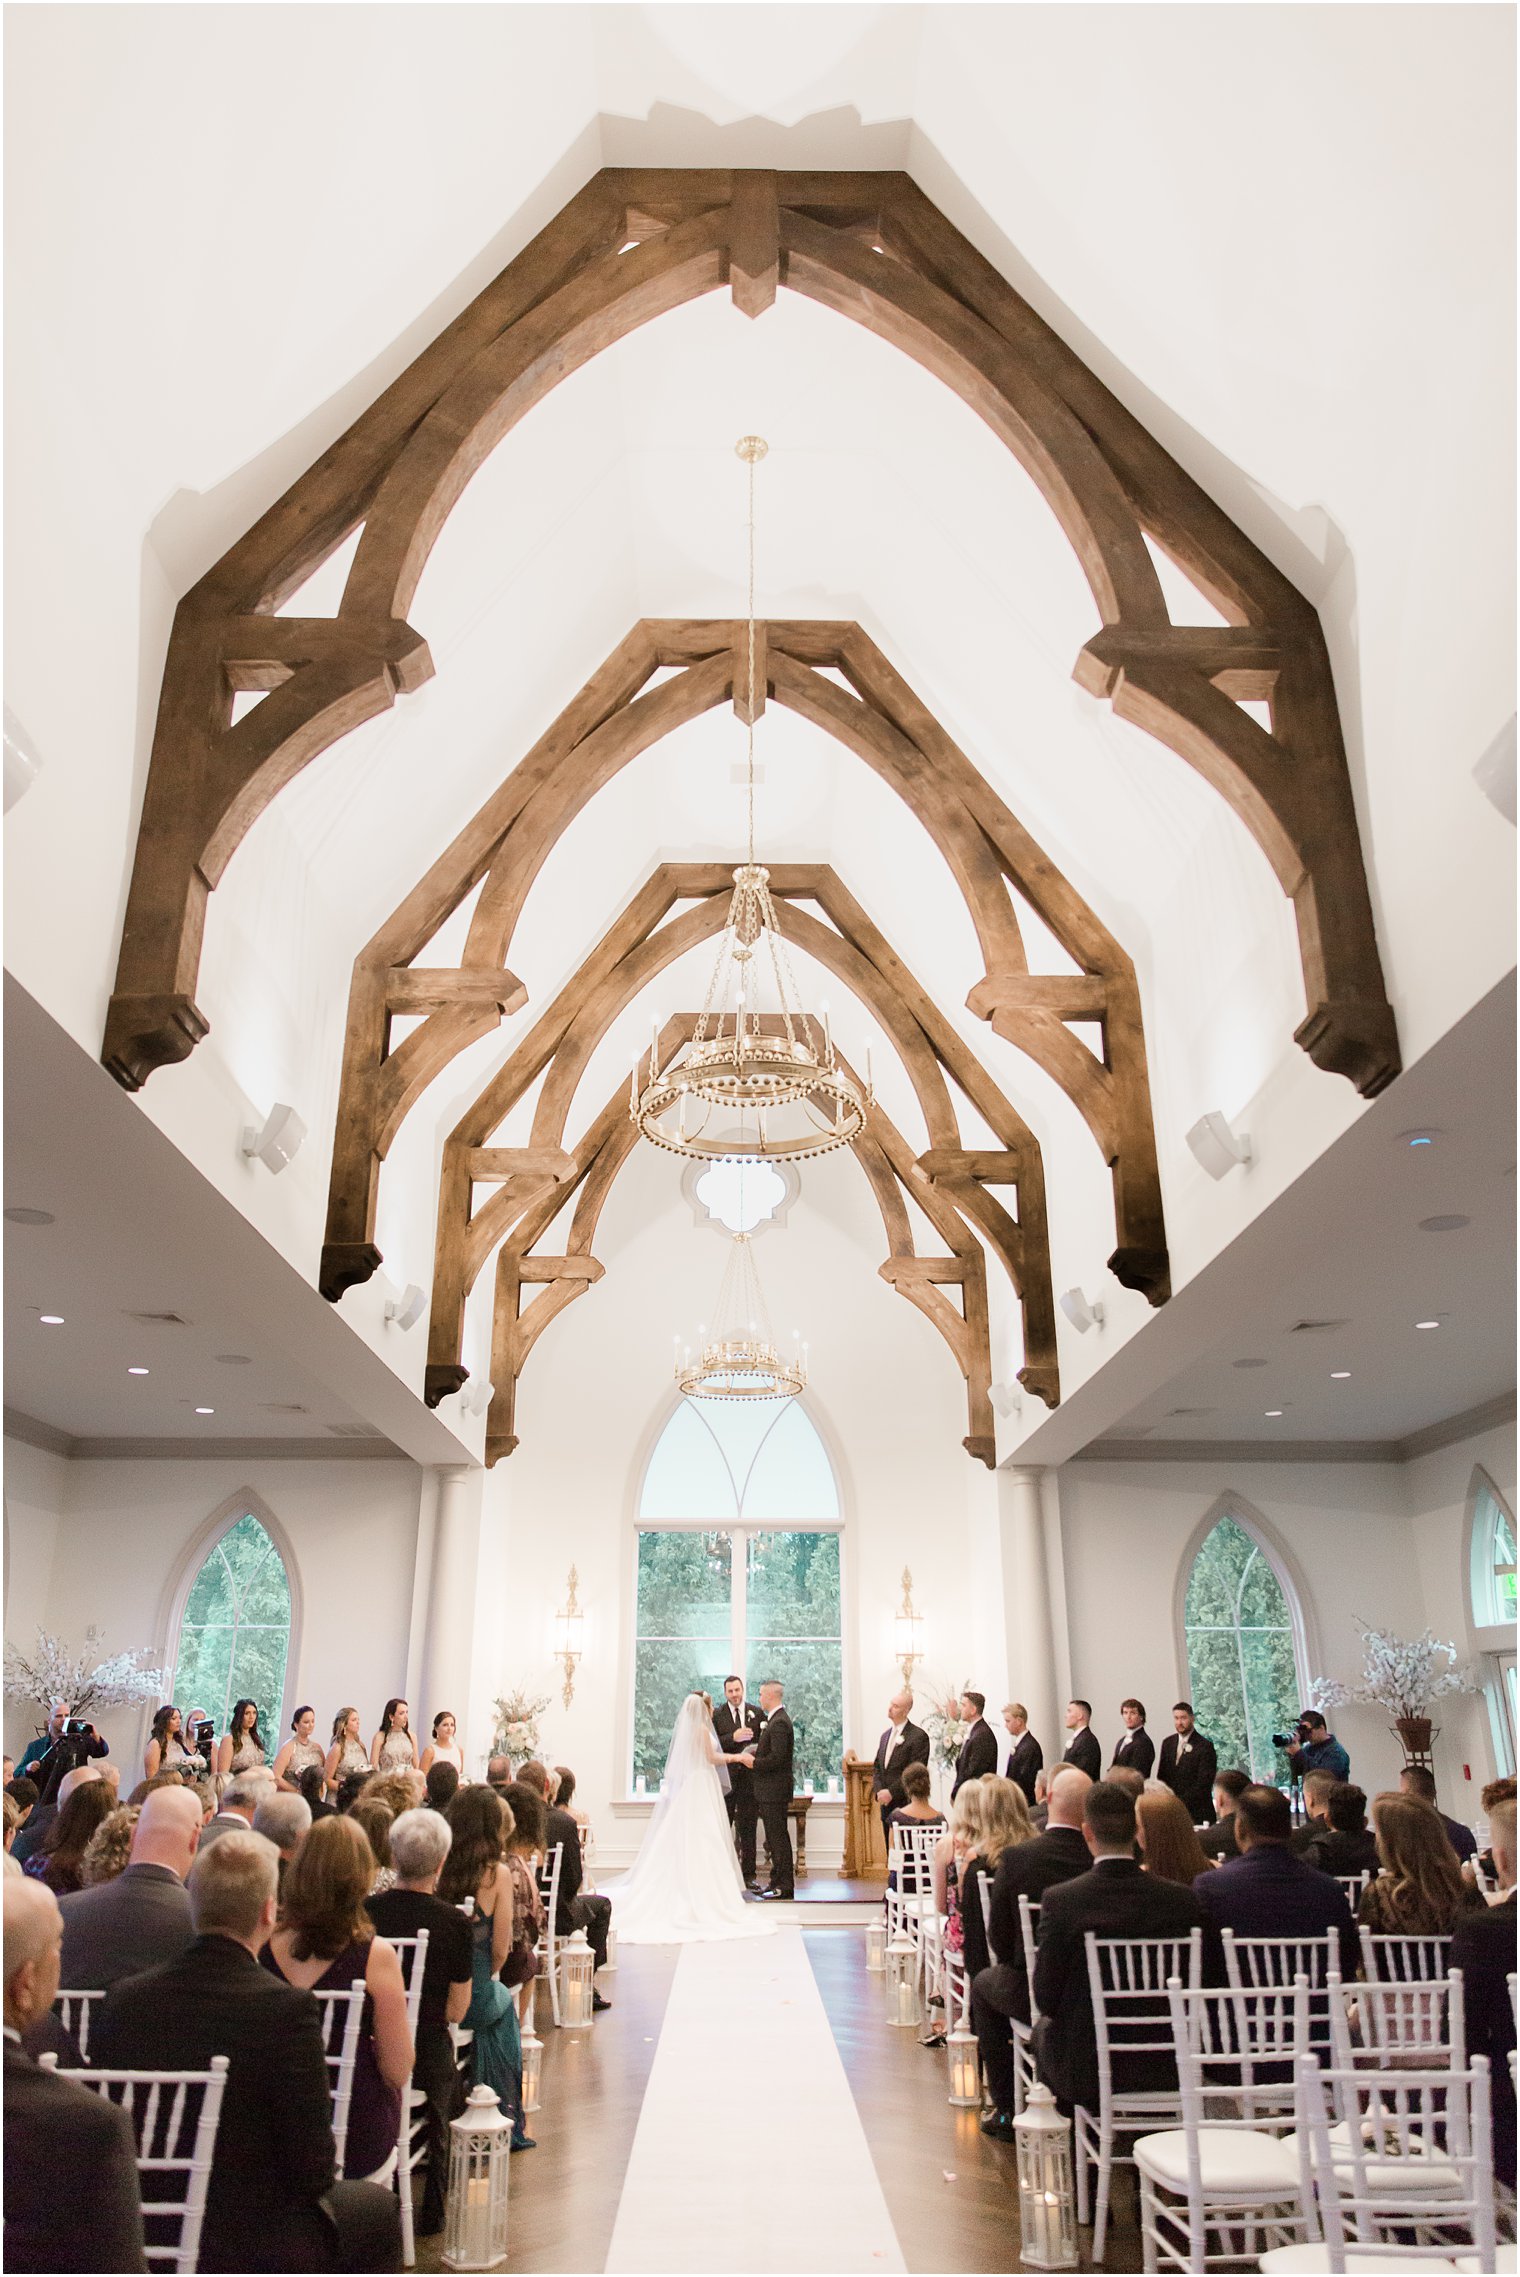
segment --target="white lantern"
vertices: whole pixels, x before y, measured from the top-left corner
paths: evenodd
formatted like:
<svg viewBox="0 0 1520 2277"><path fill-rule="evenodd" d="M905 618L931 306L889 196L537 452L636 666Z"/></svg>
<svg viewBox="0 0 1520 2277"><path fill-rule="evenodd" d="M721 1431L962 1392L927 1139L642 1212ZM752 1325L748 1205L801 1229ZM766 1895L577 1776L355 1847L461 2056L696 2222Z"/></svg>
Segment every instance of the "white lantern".
<svg viewBox="0 0 1520 2277"><path fill-rule="evenodd" d="M530 2014L521 2033L522 2104L524 2115L541 2109L541 2076L543 2043L534 2029Z"/></svg>
<svg viewBox="0 0 1520 2277"><path fill-rule="evenodd" d="M573 2030L590 2029L593 2017L593 1981L594 1959L583 1930L576 1930L563 1947L562 1960L563 1974L560 2023L562 2029Z"/></svg>
<svg viewBox="0 0 1520 2277"><path fill-rule="evenodd" d="M885 1918L881 1918L868 1923L866 1930L866 1969L872 1973L880 1973L885 1969L887 1937Z"/></svg>
<svg viewBox="0 0 1520 2277"><path fill-rule="evenodd" d="M1021 2229L1021 2258L1025 2266L1053 2271L1078 2267L1070 2122L1059 2114L1049 2089L1037 2081L1029 2091L1023 2113L1014 2121Z"/></svg>
<svg viewBox="0 0 1520 2277"><path fill-rule="evenodd" d="M889 2022L895 2026L916 2027L921 2020L916 1950L904 1931L900 1930L887 1949L886 1978Z"/></svg>
<svg viewBox="0 0 1520 2277"><path fill-rule="evenodd" d="M975 2034L960 2022L949 2034L947 2043L950 2073L949 2103L958 2108L981 2108L982 2088L979 2046Z"/></svg>
<svg viewBox="0 0 1520 2277"><path fill-rule="evenodd" d="M602 1966L602 1974L616 1973L617 1965L617 1933L615 1927L609 1922L606 1941L606 1957Z"/></svg>
<svg viewBox="0 0 1520 2277"><path fill-rule="evenodd" d="M443 2263L455 2270L484 2271L501 2268L507 2260L508 2192L512 2122L501 2110L497 2094L484 2084L473 2087L462 2115L451 2122L451 2158Z"/></svg>

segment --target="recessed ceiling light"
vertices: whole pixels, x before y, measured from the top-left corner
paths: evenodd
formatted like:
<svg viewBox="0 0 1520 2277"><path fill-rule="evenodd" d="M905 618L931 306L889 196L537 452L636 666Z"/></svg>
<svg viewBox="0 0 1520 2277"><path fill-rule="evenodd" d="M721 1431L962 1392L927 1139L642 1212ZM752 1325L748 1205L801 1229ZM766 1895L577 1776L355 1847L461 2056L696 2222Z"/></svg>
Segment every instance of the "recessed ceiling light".
<svg viewBox="0 0 1520 2277"><path fill-rule="evenodd" d="M1351 1375L1351 1371L1331 1371L1331 1380L1348 1380Z"/></svg>
<svg viewBox="0 0 1520 2277"><path fill-rule="evenodd" d="M1272 1418L1280 1418L1283 1414L1285 1410L1279 1409L1264 1411L1267 1417Z"/></svg>
<svg viewBox="0 0 1520 2277"><path fill-rule="evenodd" d="M1465 1228L1471 1222L1468 1216L1460 1214L1444 1214L1431 1216L1419 1222L1419 1230L1429 1233L1444 1233Z"/></svg>
<svg viewBox="0 0 1520 2277"><path fill-rule="evenodd" d="M148 1368L144 1366L129 1366L127 1370L128 1374L134 1376L147 1376L150 1372Z"/></svg>
<svg viewBox="0 0 1520 2277"><path fill-rule="evenodd" d="M7 1222L23 1226L36 1226L49 1225L56 1222L54 1213L41 1209L24 1206L5 1207L4 1217Z"/></svg>
<svg viewBox="0 0 1520 2277"><path fill-rule="evenodd" d="M38 1316L41 1325L65 1325L64 1316L43 1313Z"/></svg>
<svg viewBox="0 0 1520 2277"><path fill-rule="evenodd" d="M1431 1330L1438 1329L1440 1325L1439 1319L1418 1320L1415 1325L1418 1330Z"/></svg>
<svg viewBox="0 0 1520 2277"><path fill-rule="evenodd" d="M194 1411L198 1415L205 1416L209 1416L215 1413L214 1408L207 1406L197 1406Z"/></svg>

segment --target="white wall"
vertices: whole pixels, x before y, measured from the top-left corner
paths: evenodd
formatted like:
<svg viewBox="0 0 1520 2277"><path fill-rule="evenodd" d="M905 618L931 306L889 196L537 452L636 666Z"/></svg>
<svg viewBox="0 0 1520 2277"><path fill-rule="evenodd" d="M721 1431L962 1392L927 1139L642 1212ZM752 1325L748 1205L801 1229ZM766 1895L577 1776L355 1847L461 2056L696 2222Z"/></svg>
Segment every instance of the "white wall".
<svg viewBox="0 0 1520 2277"><path fill-rule="evenodd" d="M421 1472L409 1462L281 1459L129 1460L64 1461L6 1440L11 1583L6 1608L6 1636L25 1648L39 1621L74 1646L92 1622L104 1631L106 1652L148 1647L157 1659L171 1650L170 1616L197 1537L228 1498L253 1490L291 1546L301 1613L295 1657L287 1677L287 1701L312 1700L323 1732L337 1706L353 1701L372 1731L387 1696L406 1689ZM100 1716L101 1728L118 1758L135 1760L145 1719L134 1710L114 1710ZM31 1719L25 1706L7 1702L6 1745L30 1735ZM42 1499L40 1485L59 1487L56 1514Z"/></svg>

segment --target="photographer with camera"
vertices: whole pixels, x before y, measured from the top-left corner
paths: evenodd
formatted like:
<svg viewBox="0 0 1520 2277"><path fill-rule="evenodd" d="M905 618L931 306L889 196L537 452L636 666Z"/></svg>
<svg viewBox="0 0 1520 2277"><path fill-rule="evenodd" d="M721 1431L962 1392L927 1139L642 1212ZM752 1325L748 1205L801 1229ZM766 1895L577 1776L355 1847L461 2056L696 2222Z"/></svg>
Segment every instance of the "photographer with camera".
<svg viewBox="0 0 1520 2277"><path fill-rule="evenodd" d="M1350 1767L1348 1752L1329 1730L1325 1716L1317 1710L1303 1710L1291 1734L1272 1734L1273 1744L1287 1753L1292 1780L1299 1783L1311 1771L1321 1770L1329 1773L1337 1783L1349 1783Z"/></svg>
<svg viewBox="0 0 1520 2277"><path fill-rule="evenodd" d="M68 1759L56 1773L60 1778L82 1761L108 1755L108 1745L87 1719L70 1715L70 1703L64 1699L54 1699L47 1727L26 1747L15 1775L33 1777L45 1799L49 1782L55 1771L57 1751L67 1743Z"/></svg>

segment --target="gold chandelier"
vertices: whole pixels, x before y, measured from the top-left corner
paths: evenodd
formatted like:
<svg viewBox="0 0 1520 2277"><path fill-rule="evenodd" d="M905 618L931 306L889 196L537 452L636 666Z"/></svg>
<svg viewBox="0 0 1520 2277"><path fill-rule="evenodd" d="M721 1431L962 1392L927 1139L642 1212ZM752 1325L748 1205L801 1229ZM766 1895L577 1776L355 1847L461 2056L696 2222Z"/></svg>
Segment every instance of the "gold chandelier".
<svg viewBox="0 0 1520 2277"><path fill-rule="evenodd" d="M774 1337L754 1261L750 1235L735 1235L719 1292L714 1332L695 1355L688 1346L683 1353L677 1340L675 1377L679 1391L692 1398L756 1400L794 1398L807 1382L807 1348L798 1337L791 1353L782 1352Z"/></svg>
<svg viewBox="0 0 1520 2277"><path fill-rule="evenodd" d="M689 1159L723 1160L750 1153L783 1160L805 1160L850 1144L862 1133L873 1098L868 1071L864 1087L838 1063L826 1013L821 1029L800 1011L797 987L769 888L769 872L755 861L754 730L756 679L755 558L755 467L769 447L759 436L745 436L735 450L749 468L748 553L747 860L734 871L734 891L702 1012L692 1038L662 1068L656 1037L631 1078L630 1117L649 1142ZM761 1010L767 996L775 997L775 1013Z"/></svg>

